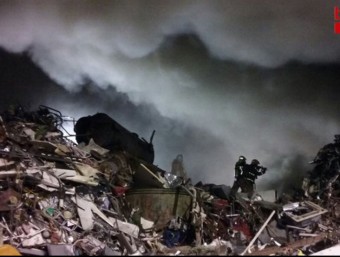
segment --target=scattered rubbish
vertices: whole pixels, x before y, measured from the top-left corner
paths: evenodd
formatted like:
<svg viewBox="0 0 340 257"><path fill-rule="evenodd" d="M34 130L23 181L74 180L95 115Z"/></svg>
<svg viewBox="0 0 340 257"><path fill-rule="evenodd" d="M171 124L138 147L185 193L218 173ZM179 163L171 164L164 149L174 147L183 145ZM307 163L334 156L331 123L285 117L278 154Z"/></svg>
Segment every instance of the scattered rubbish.
<svg viewBox="0 0 340 257"><path fill-rule="evenodd" d="M51 255L87 256L138 255L321 255L328 255L339 250L339 235L338 231L340 212L339 178L334 159L329 159L323 152L330 149L332 156L337 156L338 152L332 150L337 144L325 147L312 162L318 166L312 171L313 176L305 179L303 185L303 196L284 201L277 197L277 192L273 190L255 192L250 199L245 193L234 192L231 198L231 186L199 183L193 186L183 163L183 157L180 153L174 161L170 171L154 165L153 132L149 142L128 130L103 112L74 121L77 143L70 140L62 124L71 120L56 110L42 105L35 111L26 111L21 105L0 114L0 254L40 256ZM319 184L327 187L324 191Z"/></svg>

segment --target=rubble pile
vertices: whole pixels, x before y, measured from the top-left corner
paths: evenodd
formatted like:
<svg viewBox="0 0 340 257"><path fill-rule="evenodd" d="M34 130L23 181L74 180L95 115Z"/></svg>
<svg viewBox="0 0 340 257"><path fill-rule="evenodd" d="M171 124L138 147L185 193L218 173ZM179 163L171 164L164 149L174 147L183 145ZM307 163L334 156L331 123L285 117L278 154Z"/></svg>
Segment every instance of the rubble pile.
<svg viewBox="0 0 340 257"><path fill-rule="evenodd" d="M340 233L335 229L339 226L340 204L340 197L336 192L323 198L307 195L298 197L286 196L276 199L275 190L260 192L250 199L246 194L236 193L235 199L230 197L230 187L225 185L203 184L202 181L193 186L190 179L183 179L152 164L153 158L152 143L141 142L137 135L129 133L127 146L115 144L107 139L109 129L102 129L112 120L101 114L108 123L92 126L90 130L78 124L78 144L69 139L69 135L63 128L64 116L58 111L46 106L41 106L35 111L26 111L21 106L4 111L0 117L0 251L12 255L10 251L16 251L17 255L86 255L90 256L105 255L303 255L311 255L322 250L338 246ZM135 141L140 148L148 147L149 151L146 155L139 150L133 151ZM100 132L91 137L99 126Z"/></svg>

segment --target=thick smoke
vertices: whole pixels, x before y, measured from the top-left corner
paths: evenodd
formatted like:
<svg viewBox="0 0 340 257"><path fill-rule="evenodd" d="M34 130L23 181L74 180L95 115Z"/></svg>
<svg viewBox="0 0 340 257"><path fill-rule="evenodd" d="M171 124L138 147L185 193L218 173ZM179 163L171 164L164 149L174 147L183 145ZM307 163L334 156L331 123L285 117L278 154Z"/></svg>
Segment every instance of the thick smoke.
<svg viewBox="0 0 340 257"><path fill-rule="evenodd" d="M239 154L245 155L250 160L255 157L272 172L261 180L279 179L278 173L292 171L301 172L303 165L298 165L295 156L303 156L301 163L311 158L322 145L331 141L334 134L339 133L339 104L335 96L339 94L338 86L340 79L338 62L340 55L340 37L333 33L333 8L340 1L261 1L257 0L239 1L148 1L0 1L0 46L7 51L15 53L26 53L53 80L73 94L52 89L55 94L49 94L44 89L39 98L57 107L64 113L78 117L104 110L114 115L130 129L148 138L153 128L157 130L155 139L156 163L167 170L173 158L179 153L183 153L189 175L196 180L231 185L233 176L233 166ZM103 105L97 104L100 98Z"/></svg>

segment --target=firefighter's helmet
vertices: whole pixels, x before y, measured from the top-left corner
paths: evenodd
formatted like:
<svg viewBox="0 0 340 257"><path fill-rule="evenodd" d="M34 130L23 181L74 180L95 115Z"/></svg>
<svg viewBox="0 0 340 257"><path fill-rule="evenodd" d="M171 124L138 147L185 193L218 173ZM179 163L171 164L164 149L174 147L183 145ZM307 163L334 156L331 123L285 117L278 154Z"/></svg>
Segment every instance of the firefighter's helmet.
<svg viewBox="0 0 340 257"><path fill-rule="evenodd" d="M253 165L257 166L261 163L256 159L254 159L251 161L251 165Z"/></svg>
<svg viewBox="0 0 340 257"><path fill-rule="evenodd" d="M241 155L240 157L239 155L239 160L242 161L246 161L246 158L245 157Z"/></svg>

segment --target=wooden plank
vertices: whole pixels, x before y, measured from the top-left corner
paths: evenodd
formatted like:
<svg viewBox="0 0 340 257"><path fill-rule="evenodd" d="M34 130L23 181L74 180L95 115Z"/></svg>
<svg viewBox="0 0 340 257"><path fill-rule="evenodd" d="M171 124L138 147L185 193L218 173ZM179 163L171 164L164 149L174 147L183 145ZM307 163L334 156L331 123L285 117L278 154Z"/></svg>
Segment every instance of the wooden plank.
<svg viewBox="0 0 340 257"><path fill-rule="evenodd" d="M258 237L262 232L269 222L275 213L277 211L272 211L272 212L260 229L254 237L246 248L240 255L243 256L251 247L254 243Z"/></svg>
<svg viewBox="0 0 340 257"><path fill-rule="evenodd" d="M138 186L152 187L159 188L164 188L165 182L166 181L163 181L155 174L148 168L142 163L140 163L140 164L134 175L134 181L137 187Z"/></svg>

